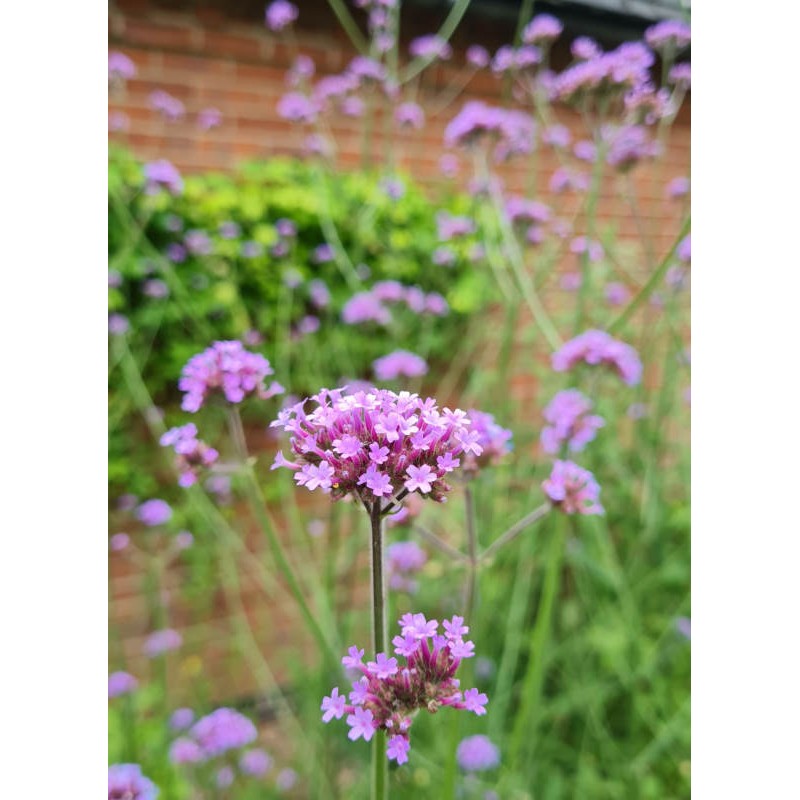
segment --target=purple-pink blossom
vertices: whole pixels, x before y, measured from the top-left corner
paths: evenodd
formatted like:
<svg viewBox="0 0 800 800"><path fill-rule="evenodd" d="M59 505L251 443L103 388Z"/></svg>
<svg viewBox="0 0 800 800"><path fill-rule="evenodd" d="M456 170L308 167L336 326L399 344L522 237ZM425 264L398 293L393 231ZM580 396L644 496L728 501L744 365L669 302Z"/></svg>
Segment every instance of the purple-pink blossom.
<svg viewBox="0 0 800 800"><path fill-rule="evenodd" d="M349 727L348 738L352 741L362 738L369 742L378 729L388 732L387 758L401 764L407 762L410 745L409 730L418 711L424 709L433 714L444 706L474 712L478 717L486 713L487 696L473 688L461 693L459 680L455 676L462 659L472 657L474 645L461 637L469 630L463 624L463 618L455 617L445 626L446 636L439 635L439 623L435 620L427 620L423 614L407 613L399 621L401 635L394 638L396 657L389 657L384 653L377 653L375 661L364 664L361 657L364 653L351 646L350 651L359 657L344 657L343 664L362 673L352 685L353 689L345 702L337 687L322 701L323 722L344 716Z"/></svg>
<svg viewBox="0 0 800 800"><path fill-rule="evenodd" d="M132 675L123 671L118 671L108 675L108 698L111 699L135 691L138 686L138 680Z"/></svg>
<svg viewBox="0 0 800 800"><path fill-rule="evenodd" d="M159 792L154 783L142 773L141 767L135 763L112 764L108 768L108 800L156 800Z"/></svg>
<svg viewBox="0 0 800 800"><path fill-rule="evenodd" d="M412 594L417 591L418 585L414 577L424 566L427 561L427 554L416 542L410 541L393 542L387 547L386 554L387 571L389 588L398 591L402 591Z"/></svg>
<svg viewBox="0 0 800 800"><path fill-rule="evenodd" d="M180 633L173 629L164 629L151 633L145 641L143 649L144 654L149 658L154 658L165 653L178 649L182 644L182 637Z"/></svg>
<svg viewBox="0 0 800 800"><path fill-rule="evenodd" d="M136 74L136 68L134 62L126 55L118 51L113 51L108 53L108 77L109 81L124 81L132 79Z"/></svg>
<svg viewBox="0 0 800 800"><path fill-rule="evenodd" d="M274 381L267 389L264 382L266 377L273 374L269 361L262 356L245 350L240 341L215 341L208 349L192 357L183 368L178 387L184 394L182 409L192 413L200 409L210 394L220 392L229 403L240 403L249 395L254 394L262 399L267 399L283 392L283 388Z"/></svg>
<svg viewBox="0 0 800 800"><path fill-rule="evenodd" d="M172 428L160 437L160 445L173 447L176 455L176 465L179 475L179 485L187 487L196 483L200 476L201 472L211 466L219 457L219 452L197 438L197 427L192 422L183 426Z"/></svg>
<svg viewBox="0 0 800 800"><path fill-rule="evenodd" d="M145 190L148 194L153 194L162 188L166 189L174 195L180 194L183 188L183 181L179 172L175 166L164 158L156 161L145 164L143 170L146 183Z"/></svg>
<svg viewBox="0 0 800 800"><path fill-rule="evenodd" d="M424 125L425 119L425 115L421 106L416 103L410 102L399 104L395 111L395 120L398 125L417 129L421 129Z"/></svg>
<svg viewBox="0 0 800 800"><path fill-rule="evenodd" d="M151 527L161 525L169 521L172 516L172 510L170 506L166 501L157 498L148 500L139 505L136 511L137 518L144 524Z"/></svg>
<svg viewBox="0 0 800 800"><path fill-rule="evenodd" d="M539 14L532 19L525 27L522 32L522 41L528 44L540 44L552 42L560 36L563 30L563 24L556 18L548 14Z"/></svg>
<svg viewBox="0 0 800 800"><path fill-rule="evenodd" d="M496 745L486 736L478 734L463 739L459 744L456 751L456 759L462 770L469 772L485 771L497 767L500 762L500 753Z"/></svg>
<svg viewBox="0 0 800 800"><path fill-rule="evenodd" d="M466 59L469 64L477 68L483 68L489 65L490 60L490 56L486 48L479 45L472 45L467 48L466 55Z"/></svg>
<svg viewBox="0 0 800 800"><path fill-rule="evenodd" d="M579 363L585 363L594 366L599 365L612 368L627 385L635 385L640 382L642 374L642 363L634 348L614 338L605 331L589 330L570 340L552 355L552 367L557 372L568 371Z"/></svg>
<svg viewBox="0 0 800 800"><path fill-rule="evenodd" d="M218 109L213 107L209 107L201 110L198 114L197 123L199 128L204 131L208 131L221 125L223 118L221 111Z"/></svg>
<svg viewBox="0 0 800 800"><path fill-rule="evenodd" d="M285 0L274 0L267 8L265 14L265 20L267 27L274 32L279 32L293 23L298 17L298 9L294 4Z"/></svg>
<svg viewBox="0 0 800 800"><path fill-rule="evenodd" d="M480 455L482 450L466 413L460 410L440 409L433 398L422 399L416 394L377 389L347 393L343 389L323 390L310 400L317 406L307 413L306 400L281 411L270 427L281 427L291 435L290 444L293 458L289 461L280 453L273 466L293 469L298 484L327 491L337 500L353 492L365 502L410 491L405 483L410 479L422 479L415 490L419 492L425 483L431 486L423 495L440 502L451 487L443 480L449 469L439 468L437 461L443 456L457 457L464 452ZM420 468L427 465L429 470L408 472L410 467Z"/></svg>
<svg viewBox="0 0 800 800"><path fill-rule="evenodd" d="M419 37L411 41L409 48L409 52L411 56L416 58L448 60L452 54L452 49L448 42L437 35L432 34Z"/></svg>
<svg viewBox="0 0 800 800"><path fill-rule="evenodd" d="M189 736L200 746L206 758L216 757L230 750L243 747L253 742L257 737L257 730L254 724L245 716L231 708L222 707L199 719L192 727L189 732Z"/></svg>
<svg viewBox="0 0 800 800"><path fill-rule="evenodd" d="M570 451L577 452L583 449L595 437L597 430L605 425L602 417L591 414L592 404L588 398L576 389L570 389L559 392L544 409L543 415L548 425L543 428L541 434L541 443L544 451L553 454L558 453L562 447L567 447Z"/></svg>
<svg viewBox="0 0 800 800"><path fill-rule="evenodd" d="M648 45L656 51L679 50L689 46L691 39L691 29L689 24L679 20L664 20L646 29L644 38Z"/></svg>
<svg viewBox="0 0 800 800"><path fill-rule="evenodd" d="M373 368L377 380L388 381L404 377L410 378L419 377L426 374L428 370L428 366L424 359L417 355L404 350L398 350L373 361Z"/></svg>
<svg viewBox="0 0 800 800"><path fill-rule="evenodd" d="M604 510L599 501L600 488L592 473L571 461L555 460L550 476L542 484L542 488L551 502L561 510L568 514L577 514L590 515L603 514Z"/></svg>

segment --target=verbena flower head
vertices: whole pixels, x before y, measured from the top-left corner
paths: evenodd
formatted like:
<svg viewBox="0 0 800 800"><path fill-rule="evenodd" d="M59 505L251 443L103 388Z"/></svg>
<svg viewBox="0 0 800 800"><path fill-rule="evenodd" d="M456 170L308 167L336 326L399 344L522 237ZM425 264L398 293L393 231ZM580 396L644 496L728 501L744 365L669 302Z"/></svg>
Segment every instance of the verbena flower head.
<svg viewBox="0 0 800 800"><path fill-rule="evenodd" d="M539 14L533 18L523 30L522 35L522 41L528 44L541 44L551 42L559 37L563 30L563 25L559 20L552 16L547 14Z"/></svg>
<svg viewBox="0 0 800 800"><path fill-rule="evenodd" d="M674 65L670 70L668 76L668 80L678 88L687 91L691 86L691 65L687 62Z"/></svg>
<svg viewBox="0 0 800 800"><path fill-rule="evenodd" d="M435 34L419 37L411 41L409 48L410 55L417 58L436 59L446 60L450 58L452 54L452 49L447 41Z"/></svg>
<svg viewBox="0 0 800 800"><path fill-rule="evenodd" d="M132 79L136 74L136 68L134 63L129 57L122 53L117 51L113 51L108 53L108 77L109 81L123 81Z"/></svg>
<svg viewBox="0 0 800 800"><path fill-rule="evenodd" d="M543 416L549 424L541 431L541 444L545 452L552 454L558 453L565 445L570 451L578 452L594 439L598 429L604 426L605 422L601 416L591 414L592 402L577 389L569 389L558 393L544 409Z"/></svg>
<svg viewBox="0 0 800 800"><path fill-rule="evenodd" d="M128 673L123 671L118 671L108 675L108 697L109 699L133 692L138 686L138 682L136 678Z"/></svg>
<svg viewBox="0 0 800 800"><path fill-rule="evenodd" d="M504 157L514 154L527 154L533 150L536 127L533 118L523 112L490 106L480 101L469 101L447 125L443 134L446 147L468 146L489 135L498 141L499 155Z"/></svg>
<svg viewBox="0 0 800 800"><path fill-rule="evenodd" d="M265 21L267 26L274 32L280 31L292 24L298 17L298 10L296 6L286 0L274 0L267 8L265 14Z"/></svg>
<svg viewBox="0 0 800 800"><path fill-rule="evenodd" d="M189 727L194 720L194 712L189 708L180 708L175 710L170 717L169 724L171 729L176 730L183 730Z"/></svg>
<svg viewBox="0 0 800 800"><path fill-rule="evenodd" d="M221 111L218 108L210 107L201 110L198 114L197 124L200 129L204 131L208 131L221 125L223 118Z"/></svg>
<svg viewBox="0 0 800 800"><path fill-rule="evenodd" d="M407 762L410 745L409 730L417 712L422 709L435 713L444 706L471 711L479 716L486 713L487 696L474 688L462 693L459 680L455 676L461 661L474 655L474 644L462 638L470 629L463 625L463 618L456 616L443 622L444 636L439 634L439 623L435 620L428 621L423 614L407 613L398 622L402 633L393 639L396 657L387 657L385 653L377 653L375 661L362 662L364 651L351 646L350 654L342 659L343 666L361 673L348 696L340 695L338 686L322 701L323 721L327 723L333 718L340 719L344 716L350 729L347 737L352 741L362 738L369 742L377 729L387 732L387 757L401 765Z"/></svg>
<svg viewBox="0 0 800 800"><path fill-rule="evenodd" d="M399 126L405 126L420 129L424 126L425 116L423 109L417 103L409 102L398 105L395 111L395 120Z"/></svg>
<svg viewBox="0 0 800 800"><path fill-rule="evenodd" d="M164 158L156 161L145 164L143 170L146 183L145 190L147 194L153 194L162 188L166 189L174 195L180 194L183 188L183 181L179 172L175 166Z"/></svg>
<svg viewBox="0 0 800 800"><path fill-rule="evenodd" d="M265 400L283 392L283 388L274 381L268 389L264 384L265 377L274 374L269 361L261 355L247 351L239 341L216 341L208 349L192 357L184 367L178 386L185 394L182 403L182 409L193 413L200 409L208 396L216 391L221 392L229 403L240 403L251 393Z"/></svg>
<svg viewBox="0 0 800 800"><path fill-rule="evenodd" d="M635 385L640 382L642 374L642 364L634 348L614 338L606 332L598 330L589 330L567 342L552 355L552 367L557 372L565 372L581 362L591 365L600 365L612 368L627 385Z"/></svg>
<svg viewBox="0 0 800 800"><path fill-rule="evenodd" d="M425 360L416 354L407 351L399 350L373 361L373 367L376 378L383 381L393 380L402 377L414 378L424 375L428 372L428 366Z"/></svg>
<svg viewBox="0 0 800 800"><path fill-rule="evenodd" d="M691 41L691 29L689 24L678 20L664 20L650 27L645 31L644 38L648 45L656 51L663 52L670 49L679 50L689 45Z"/></svg>
<svg viewBox="0 0 800 800"><path fill-rule="evenodd" d="M489 65L490 59L488 51L483 47L479 45L472 45L467 48L466 55L466 59L469 64L478 68L483 68Z"/></svg>
<svg viewBox="0 0 800 800"><path fill-rule="evenodd" d="M630 294L625 284L618 282L609 282L605 288L605 297L610 306L620 306L624 304L628 301Z"/></svg>
<svg viewBox="0 0 800 800"><path fill-rule="evenodd" d="M310 123L315 121L319 112L319 107L316 101L299 92L289 92L280 98L277 107L277 112L282 118L293 122Z"/></svg>
<svg viewBox="0 0 800 800"><path fill-rule="evenodd" d="M172 516L172 510L168 503L161 499L151 499L140 504L136 510L136 515L139 520L146 525L152 527L164 524L170 520Z"/></svg>
<svg viewBox="0 0 800 800"><path fill-rule="evenodd" d="M290 444L294 461L289 461L279 452L272 469L285 466L294 471L294 478L298 485L314 490L318 488L338 500L352 493L368 503L400 493L416 492L425 497L441 502L451 487L446 481L447 474L457 468L461 454L480 456L483 449L465 411L445 409L440 411L433 397L423 400L416 394L377 389L346 394L344 389L322 390L315 396L282 411L270 427L281 427L291 435ZM316 406L307 414L305 405L312 401Z"/></svg>
<svg viewBox="0 0 800 800"><path fill-rule="evenodd" d="M679 176L672 179L667 185L665 192L666 196L671 199L675 199L683 197L689 194L691 185L689 177L683 176Z"/></svg>
<svg viewBox="0 0 800 800"><path fill-rule="evenodd" d="M482 450L481 454L463 453L463 469L468 473L474 473L489 464L497 464L514 449L511 440L513 435L511 430L503 428L495 420L492 414L473 409L467 411L472 431L476 435L476 440Z"/></svg>
<svg viewBox="0 0 800 800"><path fill-rule="evenodd" d="M457 747L456 758L459 765L464 771L473 772L489 770L498 766L500 762L500 751L488 737L478 734L463 739Z"/></svg>
<svg viewBox="0 0 800 800"><path fill-rule="evenodd" d="M159 791L155 784L143 774L140 766L136 764L126 763L124 764L116 764L108 766L108 800L154 800L158 797Z"/></svg>
<svg viewBox="0 0 800 800"><path fill-rule="evenodd" d="M201 747L192 739L185 737L180 737L171 744L168 754L168 757L171 763L178 765L200 763L206 760L206 756Z"/></svg>
<svg viewBox="0 0 800 800"><path fill-rule="evenodd" d="M243 774L255 777L259 777L267 773L272 768L273 760L267 752L259 748L255 748L246 751L242 754L239 760L239 768Z"/></svg>
<svg viewBox="0 0 800 800"><path fill-rule="evenodd" d="M175 122L179 120L184 116L185 110L184 103L177 98L162 90L156 90L150 94L149 99L150 104L153 109L162 115L163 118L170 122Z"/></svg>
<svg viewBox="0 0 800 800"><path fill-rule="evenodd" d="M651 139L646 128L640 125L625 125L613 131L607 131L605 137L608 143L608 148L606 157L607 163L622 172L626 172L641 161L655 158L660 154L661 150L659 143Z"/></svg>
<svg viewBox="0 0 800 800"><path fill-rule="evenodd" d="M200 746L206 758L216 757L231 750L243 747L251 743L256 739L258 734L255 725L245 716L231 708L222 707L199 719L192 727L189 732L189 736Z"/></svg>
<svg viewBox="0 0 800 800"><path fill-rule="evenodd" d="M130 327L129 320L124 315L117 313L113 313L108 316L108 330L111 335L118 336L122 335L128 331Z"/></svg>
<svg viewBox="0 0 800 800"><path fill-rule="evenodd" d="M145 655L149 658L154 658L165 653L178 649L182 644L182 636L178 631L171 629L164 629L152 633L148 637L145 642L143 650Z"/></svg>
<svg viewBox="0 0 800 800"><path fill-rule="evenodd" d="M570 461L555 460L551 475L542 483L542 488L551 502L565 513L590 515L603 514L604 510L599 501L600 488L591 472Z"/></svg>
<svg viewBox="0 0 800 800"><path fill-rule="evenodd" d="M179 474L179 485L186 487L193 485L198 481L200 473L217 461L219 455L218 451L197 438L197 427L192 422L183 426L172 428L161 436L160 441L161 446L173 446L177 459L177 467Z"/></svg>
<svg viewBox="0 0 800 800"><path fill-rule="evenodd" d="M414 577L424 566L427 561L427 554L415 541L402 541L390 544L386 549L388 584L390 589L406 592L410 594L416 593L418 584Z"/></svg>

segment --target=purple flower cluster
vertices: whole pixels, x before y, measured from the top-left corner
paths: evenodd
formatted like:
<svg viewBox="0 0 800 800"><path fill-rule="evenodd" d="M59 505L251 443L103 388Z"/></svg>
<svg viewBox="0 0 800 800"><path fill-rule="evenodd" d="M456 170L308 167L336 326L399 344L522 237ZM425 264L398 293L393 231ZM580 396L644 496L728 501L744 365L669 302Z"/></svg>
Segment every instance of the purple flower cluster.
<svg viewBox="0 0 800 800"><path fill-rule="evenodd" d="M160 441L161 446L172 446L177 457L177 467L179 474L178 484L183 487L188 487L195 484L198 480L200 471L212 465L219 457L218 451L197 438L197 427L193 422L171 429L161 436Z"/></svg>
<svg viewBox="0 0 800 800"><path fill-rule="evenodd" d="M178 649L182 644L183 640L181 635L178 631L171 629L164 629L151 633L145 641L143 649L144 654L149 658L154 658L168 652Z"/></svg>
<svg viewBox="0 0 800 800"><path fill-rule="evenodd" d="M108 675L108 698L111 699L135 691L138 686L138 682L136 678L127 672L122 671L118 671Z"/></svg>
<svg viewBox="0 0 800 800"><path fill-rule="evenodd" d="M267 27L274 32L279 32L293 23L298 17L298 10L296 6L286 0L274 0L267 8L265 14L265 20Z"/></svg>
<svg viewBox="0 0 800 800"><path fill-rule="evenodd" d="M117 51L113 51L108 53L108 78L109 82L116 81L124 81L132 79L136 74L136 68L134 63L129 57L122 53Z"/></svg>
<svg viewBox="0 0 800 800"><path fill-rule="evenodd" d="M589 399L576 389L569 389L558 393L544 409L543 415L548 425L541 430L541 443L544 451L551 454L558 453L563 446L574 452L580 451L595 438L597 430L605 425L602 417L590 414L592 403Z"/></svg>
<svg viewBox="0 0 800 800"><path fill-rule="evenodd" d="M412 577L423 568L427 561L427 554L415 541L402 541L390 544L386 549L388 584L391 589L412 594L416 593L418 586L417 581Z"/></svg>
<svg viewBox="0 0 800 800"><path fill-rule="evenodd" d="M191 358L183 368L178 386L185 394L182 403L183 410L194 413L200 409L209 394L219 389L229 403L241 403L248 394L255 394L264 400L284 392L283 387L274 382L266 389L264 379L274 373L268 360L262 356L245 350L240 341L215 341L211 347Z"/></svg>
<svg viewBox="0 0 800 800"><path fill-rule="evenodd" d="M539 65L542 59L542 53L538 47L531 45L526 45L516 49L509 45L505 45L498 49L492 61L491 68L494 73L499 74L516 71L521 71Z"/></svg>
<svg viewBox="0 0 800 800"><path fill-rule="evenodd" d="M425 116L423 109L417 103L407 102L399 105L395 111L395 120L398 125L416 129L420 129L424 126Z"/></svg>
<svg viewBox="0 0 800 800"><path fill-rule="evenodd" d="M466 236L475 232L476 228L474 220L466 216L457 216L449 214L448 212L442 211L437 214L436 218L438 237L440 241L448 241L452 239Z"/></svg>
<svg viewBox="0 0 800 800"><path fill-rule="evenodd" d="M691 43L691 29L689 24L678 20L664 20L650 27L645 31L644 38L648 45L656 51L663 52L670 50L681 50Z"/></svg>
<svg viewBox="0 0 800 800"><path fill-rule="evenodd" d="M496 156L503 157L515 154L529 154L534 146L536 127L533 118L523 112L490 106L480 101L468 101L445 128L444 140L446 147L469 146L485 136L492 136L498 140Z"/></svg>
<svg viewBox="0 0 800 800"><path fill-rule="evenodd" d="M563 30L563 25L559 20L552 16L547 14L539 14L532 19L522 31L522 41L528 44L542 44L552 42L560 36Z"/></svg>
<svg viewBox="0 0 800 800"><path fill-rule="evenodd" d="M428 372L428 366L425 360L416 354L402 350L397 350L372 362L376 379L383 381L395 380L400 377L414 378L424 375Z"/></svg>
<svg viewBox="0 0 800 800"><path fill-rule="evenodd" d="M152 92L149 98L150 106L164 117L168 122L175 122L179 120L184 116L185 110L184 104L177 98L162 90L157 90Z"/></svg>
<svg viewBox="0 0 800 800"><path fill-rule="evenodd" d="M554 81L552 89L552 98L567 102L576 102L588 96L602 95L609 96L628 92L632 89L648 82L650 77L650 70L655 60L652 52L641 42L626 42L611 52L600 52L585 60L581 60L558 75Z"/></svg>
<svg viewBox="0 0 800 800"><path fill-rule="evenodd" d="M433 60L433 59L448 60L452 55L452 49L447 41L434 34L419 37L411 41L409 48L409 52L412 57Z"/></svg>
<svg viewBox="0 0 800 800"><path fill-rule="evenodd" d="M347 324L358 324L371 321L381 325L388 325L393 319L387 303L403 303L413 312L418 314L429 313L439 317L447 315L449 308L444 297L434 292L426 294L417 286L405 286L399 282L390 280L376 283L371 290L357 293L350 298L342 309L341 318Z"/></svg>
<svg viewBox="0 0 800 800"><path fill-rule="evenodd" d="M143 774L140 766L136 764L126 763L124 764L116 764L108 766L108 800L154 800L158 797L159 791L155 784Z"/></svg>
<svg viewBox="0 0 800 800"><path fill-rule="evenodd" d="M473 772L490 770L498 766L500 762L500 755L499 750L488 737L479 734L465 738L459 743L456 753L456 758L459 765L465 772Z"/></svg>
<svg viewBox="0 0 800 800"><path fill-rule="evenodd" d="M230 708L222 707L199 719L190 730L188 735L199 747L205 759L216 757L233 749L244 747L254 741L257 737L257 730L254 724L246 717L240 713Z"/></svg>
<svg viewBox="0 0 800 800"><path fill-rule="evenodd" d="M474 67L479 68L483 68L489 65L490 59L488 51L483 47L479 45L472 45L467 48L466 55L467 62Z"/></svg>
<svg viewBox="0 0 800 800"><path fill-rule="evenodd" d="M199 128L204 131L208 131L221 125L223 118L221 111L218 108L210 107L201 110L198 114L197 123Z"/></svg>
<svg viewBox="0 0 800 800"><path fill-rule="evenodd" d="M677 199L688 195L690 191L690 179L685 176L679 176L672 179L667 185L665 192L666 196L672 199Z"/></svg>
<svg viewBox="0 0 800 800"><path fill-rule="evenodd" d="M155 194L159 189L164 188L174 195L180 194L183 188L183 181L179 172L175 166L164 158L156 161L145 164L143 170L146 183L145 190L147 194Z"/></svg>
<svg viewBox="0 0 800 800"><path fill-rule="evenodd" d="M624 125L613 131L605 131L605 137L608 143L608 148L606 157L607 163L622 172L627 171L641 161L657 157L660 153L661 149L658 142L650 139L647 129L640 125Z"/></svg>
<svg viewBox="0 0 800 800"><path fill-rule="evenodd" d="M602 515L605 511L599 501L600 488L591 472L570 461L556 460L550 475L542 484L542 488L551 502L566 514Z"/></svg>
<svg viewBox="0 0 800 800"><path fill-rule="evenodd" d="M440 413L434 398L422 399L416 394L377 389L346 394L343 389L323 390L311 398L317 407L307 415L304 401L282 411L270 427L281 427L291 435L290 444L296 461L289 461L279 452L272 468L287 467L293 470L296 483L311 490L319 488L338 500L353 492L367 504L400 493L404 496L412 491L441 502L450 488L444 477L460 465L459 454L482 455L479 433L470 429L471 423L465 411L446 408Z"/></svg>
<svg viewBox="0 0 800 800"><path fill-rule="evenodd" d="M361 671L361 677L354 683L348 696L340 695L338 687L322 700L323 722L328 723L332 718L340 719L344 716L349 727L348 738L352 741L362 738L370 742L376 730L386 730L388 739L387 757L399 764L407 763L410 746L409 730L415 715L421 708L435 714L443 706L470 711L480 716L486 713L487 696L473 688L461 693L459 680L455 676L461 661L474 655L474 644L462 638L469 630L461 616L443 621L444 635L439 635L439 623L435 620L428 621L423 614L406 613L399 621L401 634L393 639L396 655L405 660L405 665L383 653L377 653L375 661L363 662L364 651L353 646L341 661L346 668Z"/></svg>
<svg viewBox="0 0 800 800"><path fill-rule="evenodd" d="M137 518L144 524L150 527L161 525L169 521L172 516L172 509L166 501L157 498L148 500L139 505L136 511Z"/></svg>
<svg viewBox="0 0 800 800"><path fill-rule="evenodd" d="M633 347L617 340L606 332L598 330L589 330L568 341L552 355L552 368L558 372L568 371L581 361L590 365L601 365L613 368L622 380L629 385L635 385L640 382L642 374L642 363Z"/></svg>
<svg viewBox="0 0 800 800"><path fill-rule="evenodd" d="M497 464L513 449L511 441L513 435L511 430L502 428L495 420L492 414L473 409L467 412L472 432L477 434L477 441L482 449L482 453L477 455L468 452L463 455L463 469L469 473L474 473L488 464Z"/></svg>
<svg viewBox="0 0 800 800"><path fill-rule="evenodd" d="M505 206L506 215L512 224L531 224L548 222L552 216L552 212L549 206L539 201L532 200L516 195L512 195L507 198Z"/></svg>
<svg viewBox="0 0 800 800"><path fill-rule="evenodd" d="M675 85L675 87L684 91L688 90L691 85L691 65L687 62L674 65L670 70L668 74L669 81Z"/></svg>
<svg viewBox="0 0 800 800"><path fill-rule="evenodd" d="M279 101L277 107L277 111L280 117L292 122L311 123L315 121L320 109L317 101L308 97L304 94L292 91L282 96Z"/></svg>

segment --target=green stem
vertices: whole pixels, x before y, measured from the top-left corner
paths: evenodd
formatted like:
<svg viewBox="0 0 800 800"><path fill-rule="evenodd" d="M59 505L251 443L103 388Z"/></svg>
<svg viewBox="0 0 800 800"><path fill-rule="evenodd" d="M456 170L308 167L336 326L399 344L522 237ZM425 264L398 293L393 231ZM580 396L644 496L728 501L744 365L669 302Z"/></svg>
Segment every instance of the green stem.
<svg viewBox="0 0 800 800"><path fill-rule="evenodd" d="M535 716L539 711L540 699L545 673L545 651L549 640L553 613L553 607L558 591L563 554L564 538L564 524L556 524L547 556L546 569L538 612L529 651L528 664L521 695L521 702L512 733L509 763L519 765L523 749L527 749L535 739L532 734L535 729ZM563 523L563 519L559 518L559 522Z"/></svg>
<svg viewBox="0 0 800 800"><path fill-rule="evenodd" d="M475 601L477 578L477 573L479 562L477 555L477 533L475 519L475 507L474 498L471 488L468 483L464 489L464 493L466 516L467 548L469 563L465 588L464 611L465 620L472 620Z"/></svg>
<svg viewBox="0 0 800 800"><path fill-rule="evenodd" d="M385 651L386 631L386 600L383 564L383 529L381 499L375 499L370 510L371 532L372 615L372 643L375 654ZM372 753L373 767L372 800L385 800L388 796L388 772L385 751L385 731L379 730L374 734Z"/></svg>
<svg viewBox="0 0 800 800"><path fill-rule="evenodd" d="M490 558L495 552L515 538L528 527L540 520L550 511L551 507L550 503L546 503L526 515L508 529L489 546L481 555L479 560L484 560Z"/></svg>

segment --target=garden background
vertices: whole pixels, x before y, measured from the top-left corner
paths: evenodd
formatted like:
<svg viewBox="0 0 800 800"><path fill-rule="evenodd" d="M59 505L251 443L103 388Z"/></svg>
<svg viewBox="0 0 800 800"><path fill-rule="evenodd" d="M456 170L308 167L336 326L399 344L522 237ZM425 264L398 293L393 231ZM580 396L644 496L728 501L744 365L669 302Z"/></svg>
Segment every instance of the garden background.
<svg viewBox="0 0 800 800"><path fill-rule="evenodd" d="M109 49L130 57L137 73L110 91L111 163L109 177L110 311L127 325L111 338L110 453L111 461L110 670L125 669L145 687L137 708L112 703L112 750L120 760L135 752L167 797L190 796L186 778L164 758L172 740L165 713L189 704L199 714L221 704L240 707L259 723L261 741L277 764L262 783L238 779L229 796L362 796L358 759L321 730L320 762L310 771L302 748L285 733L286 701L301 724L312 719L331 681L311 636L302 630L290 587L270 567L267 547L234 473L215 495L217 513L187 502L171 476L171 458L155 442L165 427L186 422L175 387L184 362L215 340L237 338L267 354L279 380L300 397L347 380L371 380L374 360L402 347L427 358L427 374L383 384L433 395L444 405L483 409L513 433L514 451L476 481L472 491L483 548L529 509L550 464L540 445L544 409L557 388L538 314L545 314L567 339L575 326L611 329L640 352L645 374L636 388L586 373L580 385L607 420L594 449L578 460L601 480L606 516L529 530L481 574L472 636L485 656L480 688L498 701L480 724L419 725L418 763L393 776L395 791L433 797L499 791L501 797L688 797L689 553L688 522L688 304L685 261L675 253L688 228L688 190L674 191L689 169L689 94L660 138L664 151L629 171L597 171L590 217L581 192L554 191L552 179L565 160L556 146L535 151L535 169L521 170L514 159L491 166L507 194L545 201L571 229L531 245L514 270L506 266L505 232L466 189L473 167L464 153L443 162L446 126L470 98L498 106L516 102L511 78L467 65L467 50L477 42L493 53L516 37L526 3L469 4L450 41L454 53L426 68L411 88L426 117L422 131L389 130L386 113L331 116L329 132L338 149L322 171L308 159L306 134L279 114L297 53L313 57L318 75L343 72L356 52L327 3L303 3L289 39L267 29L261 4L149 4L116 2L109 11ZM244 433L261 466L261 485L279 537L315 603L357 642L368 632L368 564L364 523L355 508L340 509L266 470L281 442L264 430L281 405L274 399L266 411L244 407ZM558 14L566 28L548 55L555 70L568 68L573 39L589 34L609 49L640 36L665 10L655 6L638 18L579 3L555 7L537 3L535 10ZM392 280L444 301L449 312L418 313L408 300L393 308L392 326L355 327L340 320L354 293ZM432 547L413 592L400 592L396 608L456 614L466 571ZM460 738L487 733L511 759L482 777L459 772L454 753ZM421 517L437 541L461 548L466 508L456 499ZM142 163L168 158L184 178L182 193L141 194ZM401 50L448 19L448 8L408 5L402 20ZM180 650L155 659L144 652L151 634L168 623L182 638ZM174 513L163 528L143 524L134 511L155 496L169 500ZM557 109L572 146L587 136L584 119L574 108ZM443 238L440 214L479 219L478 229ZM184 106L177 120L153 109L153 92L166 92ZM317 253L334 231L351 271ZM224 416L211 414L203 434L216 445L224 438ZM542 606L547 575L559 574L550 607ZM498 243L499 258L475 258L475 247ZM322 281L330 297L323 306L315 301L314 281ZM289 218L296 228L291 237L281 234L278 222ZM227 222L239 227L232 240L218 232ZM564 535L565 547L554 567L554 542ZM182 261L164 255L178 245L185 248ZM210 108L220 112L211 125L200 118ZM128 736L132 725L142 726L138 743ZM546 610L552 629L536 624ZM537 644L546 662L534 668ZM123 530L129 542L114 545Z"/></svg>

